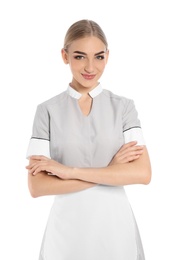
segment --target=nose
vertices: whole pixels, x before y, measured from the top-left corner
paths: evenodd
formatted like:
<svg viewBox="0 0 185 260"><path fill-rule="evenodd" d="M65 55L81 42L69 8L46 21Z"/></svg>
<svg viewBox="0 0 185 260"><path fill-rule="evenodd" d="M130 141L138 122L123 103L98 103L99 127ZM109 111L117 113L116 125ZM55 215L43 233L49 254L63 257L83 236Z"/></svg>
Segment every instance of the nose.
<svg viewBox="0 0 185 260"><path fill-rule="evenodd" d="M85 65L84 70L88 73L93 73L94 71L94 64L93 60L87 60L86 64Z"/></svg>

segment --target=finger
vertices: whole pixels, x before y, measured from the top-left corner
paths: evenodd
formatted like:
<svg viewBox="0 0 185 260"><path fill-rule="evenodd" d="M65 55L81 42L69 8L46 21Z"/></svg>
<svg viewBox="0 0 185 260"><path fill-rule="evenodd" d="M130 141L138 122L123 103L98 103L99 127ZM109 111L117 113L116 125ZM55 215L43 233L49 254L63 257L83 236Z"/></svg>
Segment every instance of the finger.
<svg viewBox="0 0 185 260"><path fill-rule="evenodd" d="M130 156L122 158L120 158L120 159L115 161L114 163L119 163L123 164L124 163L128 163L133 161L137 159L139 159L140 155L130 155Z"/></svg>
<svg viewBox="0 0 185 260"><path fill-rule="evenodd" d="M132 141L132 142L127 143L121 146L121 147L118 152L121 151L129 149L132 147L136 147L137 143L136 141Z"/></svg>
<svg viewBox="0 0 185 260"><path fill-rule="evenodd" d="M35 165L35 163L31 163L33 164L30 164L25 167L26 169L30 169L34 167Z"/></svg>
<svg viewBox="0 0 185 260"><path fill-rule="evenodd" d="M31 169L37 165L39 165L37 164L41 162L40 161L38 162L35 161L26 166L26 169Z"/></svg>
<svg viewBox="0 0 185 260"><path fill-rule="evenodd" d="M141 155L143 153L143 149L139 149L135 150L131 150L126 152L124 152L121 154L120 155L121 157L125 157L137 155Z"/></svg>
<svg viewBox="0 0 185 260"><path fill-rule="evenodd" d="M145 147L141 146L129 146L131 147L127 147L125 148L120 150L119 153L120 154L126 154L130 152L134 152L143 151L143 148Z"/></svg>
<svg viewBox="0 0 185 260"><path fill-rule="evenodd" d="M126 149L135 145L136 145L137 142L133 141L122 145L120 148L117 152L118 153L122 150Z"/></svg>
<svg viewBox="0 0 185 260"><path fill-rule="evenodd" d="M30 159L35 160L39 160L40 161L45 160L49 160L49 158L45 156L41 155L34 155L30 157Z"/></svg>
<svg viewBox="0 0 185 260"><path fill-rule="evenodd" d="M34 175L34 173L38 173L39 172L47 170L46 169L46 163L43 161L35 163L34 163L27 167L27 168L29 172L30 173Z"/></svg>
<svg viewBox="0 0 185 260"><path fill-rule="evenodd" d="M127 162L129 157L130 158L137 156L137 157L142 155L143 151L144 150L138 150L136 151L130 151L126 153L120 153L119 155L115 156L115 158L117 161L124 162L126 161Z"/></svg>
<svg viewBox="0 0 185 260"><path fill-rule="evenodd" d="M138 159L139 159L140 155L134 155L129 157L128 158L128 162L132 162Z"/></svg>
<svg viewBox="0 0 185 260"><path fill-rule="evenodd" d="M125 158L122 158L124 159L120 162L122 163L126 163L131 162L140 158L141 155L139 154L134 154L136 155L131 155Z"/></svg>
<svg viewBox="0 0 185 260"><path fill-rule="evenodd" d="M134 146L137 144L137 141L132 141L130 142L129 142L123 145L122 147L126 149L126 148Z"/></svg>
<svg viewBox="0 0 185 260"><path fill-rule="evenodd" d="M34 176L38 174L38 173L42 171L42 172L44 171L39 168L41 167L39 167L34 171L32 173L33 177Z"/></svg>
<svg viewBox="0 0 185 260"><path fill-rule="evenodd" d="M38 166L37 168L33 169L30 170L30 173L35 176L37 174L40 172L41 172L45 171L45 167L43 166Z"/></svg>

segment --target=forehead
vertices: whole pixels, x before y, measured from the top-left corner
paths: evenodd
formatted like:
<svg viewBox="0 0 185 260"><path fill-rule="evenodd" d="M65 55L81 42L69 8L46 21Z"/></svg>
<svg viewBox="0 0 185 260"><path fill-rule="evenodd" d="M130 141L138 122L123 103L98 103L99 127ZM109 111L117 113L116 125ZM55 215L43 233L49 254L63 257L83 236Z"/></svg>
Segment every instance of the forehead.
<svg viewBox="0 0 185 260"><path fill-rule="evenodd" d="M106 47L104 43L98 38L94 36L89 36L91 37L87 37L79 39L78 39L72 42L68 49L69 52L80 51L84 52L88 54L89 53L97 53L101 51L105 51L106 49Z"/></svg>

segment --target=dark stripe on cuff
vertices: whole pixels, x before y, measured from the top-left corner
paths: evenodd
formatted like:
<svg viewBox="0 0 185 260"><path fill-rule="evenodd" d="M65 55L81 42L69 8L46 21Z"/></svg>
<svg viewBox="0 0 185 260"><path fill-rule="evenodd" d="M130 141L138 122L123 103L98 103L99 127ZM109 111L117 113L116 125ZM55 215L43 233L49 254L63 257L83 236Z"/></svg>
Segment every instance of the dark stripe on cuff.
<svg viewBox="0 0 185 260"><path fill-rule="evenodd" d="M35 137L31 137L31 139L35 139L42 140L51 141L48 139Z"/></svg>
<svg viewBox="0 0 185 260"><path fill-rule="evenodd" d="M136 126L129 128L123 131L124 132L125 132L134 128L142 128L139 126Z"/></svg>

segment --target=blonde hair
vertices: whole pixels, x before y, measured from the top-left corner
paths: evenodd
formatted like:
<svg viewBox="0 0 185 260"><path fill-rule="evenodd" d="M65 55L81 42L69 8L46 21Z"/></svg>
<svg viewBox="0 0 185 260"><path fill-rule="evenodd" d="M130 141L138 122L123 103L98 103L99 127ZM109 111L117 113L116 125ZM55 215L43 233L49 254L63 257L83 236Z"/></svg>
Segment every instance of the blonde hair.
<svg viewBox="0 0 185 260"><path fill-rule="evenodd" d="M95 22L91 20L85 19L81 20L80 20L71 25L67 31L64 40L64 47L63 47L67 52L68 48L72 42L78 39L83 38L90 36L94 36L101 40L105 45L107 50L108 48L108 43L105 35L103 31L99 25Z"/></svg>

